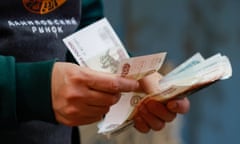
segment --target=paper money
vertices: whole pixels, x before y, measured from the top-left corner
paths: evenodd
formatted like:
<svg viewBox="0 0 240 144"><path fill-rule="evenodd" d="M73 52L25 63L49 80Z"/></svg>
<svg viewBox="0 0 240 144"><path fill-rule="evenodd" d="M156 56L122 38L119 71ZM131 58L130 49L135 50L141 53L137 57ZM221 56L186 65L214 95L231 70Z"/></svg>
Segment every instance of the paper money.
<svg viewBox="0 0 240 144"><path fill-rule="evenodd" d="M106 115L104 119L99 125L99 133L103 133L105 134L116 131L123 128L123 125L129 125L127 124L126 124L135 107L141 100L146 94L144 93L129 92L127 93L122 93L121 97L118 103L117 103L111 107L109 112ZM128 59L123 59L120 63L117 73L121 75L123 77L125 77L138 80L151 73L158 71L161 66L162 65L165 58L166 53L158 53L156 54L148 55L130 58Z"/></svg>
<svg viewBox="0 0 240 144"><path fill-rule="evenodd" d="M200 53L197 53L195 54L183 63L181 64L175 68L164 77L167 78L180 73L189 68L194 66L195 65L196 65L202 62L203 60L204 62L204 59Z"/></svg>
<svg viewBox="0 0 240 144"><path fill-rule="evenodd" d="M124 59L120 61L120 64L119 64L117 73L124 77L138 80L146 76L159 70L163 63L166 55L165 51L161 53L158 53L149 55L134 57L128 59Z"/></svg>
<svg viewBox="0 0 240 144"><path fill-rule="evenodd" d="M207 59L203 58L200 53L197 53L187 60L161 79L159 82L159 91L151 94L144 95L138 96L138 100L134 107L132 107L132 112L129 116L127 120L121 125L110 130L106 129L102 131L100 131L109 137L116 134L123 132L127 128L133 125L132 116L137 110L139 104L143 101L150 100L154 100L159 101L164 103L173 98L178 98L188 96L197 91L203 88L216 82L216 81L230 78L232 75L232 70L231 65L229 59L225 56L223 56L219 53Z"/></svg>
<svg viewBox="0 0 240 144"><path fill-rule="evenodd" d="M125 49L123 45L106 18L103 18L95 23L63 39L65 44L79 64L79 65L91 68L95 70L119 74L120 76L128 78L133 79L139 80L145 76L150 74L159 70L164 61L167 52L163 52L150 55L147 55L130 58ZM116 104L111 107L109 112L105 115L104 119L100 122L99 127L99 133L108 133L124 127L127 125L127 121L130 115L138 103L146 94L142 93L128 92L130 93L122 93L120 100Z"/></svg>
<svg viewBox="0 0 240 144"><path fill-rule="evenodd" d="M232 75L232 71L231 64L229 60L226 56L223 56L219 53L215 55L205 60L203 58L202 60L198 59L196 64L190 66L187 64L189 64L193 63L190 61L195 61L197 60L193 57L184 63L182 65L182 69L180 68L178 72L177 72L173 75L166 75L159 83L159 88L160 88L159 92L145 96L146 97L152 97L149 99L154 99L160 101L166 101L172 98L184 96L187 96L192 93L198 90L219 80L227 79L231 77Z"/></svg>
<svg viewBox="0 0 240 144"><path fill-rule="evenodd" d="M78 63L79 65L89 67L99 71L103 71L108 72L115 73L117 72L117 68L120 62L120 60L129 58L129 56L127 52L122 43L109 23L106 18L103 18L95 23L90 25L85 28L82 29L63 39L63 41L74 57Z"/></svg>
<svg viewBox="0 0 240 144"><path fill-rule="evenodd" d="M219 80L230 78L232 75L232 68L229 59L219 53L207 59L203 58L200 53L197 53L181 64L165 76L159 81L159 91L150 94L130 92L121 94L120 100L110 108L110 110L99 124L98 127L99 128L98 133L100 133L109 136L120 133L133 124L132 118L137 110L138 105L143 101L152 99L158 101L165 102L173 98L178 97L187 96L196 91ZM150 74L159 70L165 60L166 52L163 52L149 55L134 57L130 58L123 45L106 18L104 18L94 23L63 39L64 42L80 66L84 66L99 71L114 73L127 78L138 80Z"/></svg>

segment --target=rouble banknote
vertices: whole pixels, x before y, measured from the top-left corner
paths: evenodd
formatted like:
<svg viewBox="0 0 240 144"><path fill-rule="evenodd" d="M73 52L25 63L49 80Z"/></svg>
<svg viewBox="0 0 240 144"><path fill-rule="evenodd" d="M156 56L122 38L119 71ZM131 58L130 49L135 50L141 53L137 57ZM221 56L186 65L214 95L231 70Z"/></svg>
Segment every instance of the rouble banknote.
<svg viewBox="0 0 240 144"><path fill-rule="evenodd" d="M166 55L166 53L162 52L154 54L135 57L130 58L126 50L106 18L103 18L95 23L90 25L63 39L65 44L72 54L80 66L88 67L93 69L99 71L114 73L126 78L138 80L150 74L159 70L163 63ZM100 122L99 127L99 133L105 134L116 130L123 126L128 119L135 107L145 94L143 93L128 92L130 93L122 93L120 100L116 104L111 107L109 112L105 115L104 119Z"/></svg>

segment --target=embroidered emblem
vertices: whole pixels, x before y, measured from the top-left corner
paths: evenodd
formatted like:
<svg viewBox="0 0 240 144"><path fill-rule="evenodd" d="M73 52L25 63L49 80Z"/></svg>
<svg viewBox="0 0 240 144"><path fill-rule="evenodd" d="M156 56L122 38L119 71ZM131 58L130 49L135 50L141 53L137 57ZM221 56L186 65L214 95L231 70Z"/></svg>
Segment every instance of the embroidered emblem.
<svg viewBox="0 0 240 144"><path fill-rule="evenodd" d="M32 13L41 14L46 14L58 8L66 2L66 0L22 0L23 4L26 9Z"/></svg>

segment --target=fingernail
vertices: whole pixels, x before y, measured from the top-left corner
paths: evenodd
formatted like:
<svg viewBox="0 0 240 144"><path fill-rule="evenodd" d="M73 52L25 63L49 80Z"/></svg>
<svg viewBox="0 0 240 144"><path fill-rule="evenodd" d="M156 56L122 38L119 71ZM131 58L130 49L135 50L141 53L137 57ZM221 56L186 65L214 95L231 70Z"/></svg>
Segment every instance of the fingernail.
<svg viewBox="0 0 240 144"><path fill-rule="evenodd" d="M134 91L140 88L138 87L140 86L138 81L136 81L135 86L134 84L133 91Z"/></svg>

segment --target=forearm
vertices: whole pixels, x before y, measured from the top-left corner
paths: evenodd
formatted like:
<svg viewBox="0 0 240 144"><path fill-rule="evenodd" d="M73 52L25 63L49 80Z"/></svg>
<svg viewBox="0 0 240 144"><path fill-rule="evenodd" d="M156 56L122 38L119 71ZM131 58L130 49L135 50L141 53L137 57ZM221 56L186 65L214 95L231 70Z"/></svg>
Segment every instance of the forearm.
<svg viewBox="0 0 240 144"><path fill-rule="evenodd" d="M34 63L16 63L14 57L0 56L0 107L0 118L1 126L13 126L20 121L36 120L40 120L52 122L55 122L55 118L52 110L51 97L51 74L52 68L54 61L49 61Z"/></svg>
<svg viewBox="0 0 240 144"><path fill-rule="evenodd" d="M55 120L52 108L51 93L51 75L52 69L54 62L54 60L50 61L49 61L30 63L20 63L16 65L16 80L17 90L16 88L17 96L17 113L18 119L19 121L36 120L41 120L45 121L54 122Z"/></svg>
<svg viewBox="0 0 240 144"><path fill-rule="evenodd" d="M12 125L15 125L17 121L16 108L16 90L15 79L16 81L15 72L15 62L14 58L10 57L8 57L0 56L0 99L0 126L2 127L7 126L6 124L8 123Z"/></svg>

